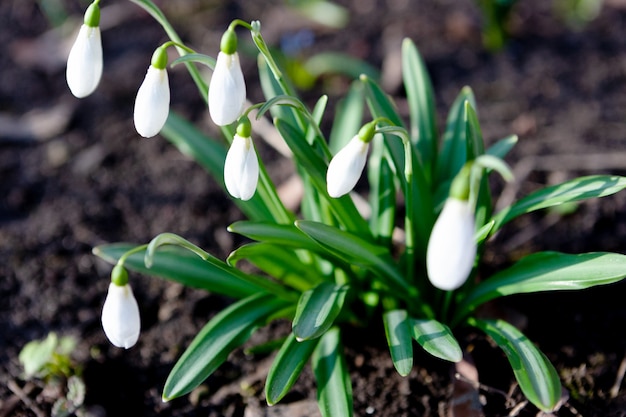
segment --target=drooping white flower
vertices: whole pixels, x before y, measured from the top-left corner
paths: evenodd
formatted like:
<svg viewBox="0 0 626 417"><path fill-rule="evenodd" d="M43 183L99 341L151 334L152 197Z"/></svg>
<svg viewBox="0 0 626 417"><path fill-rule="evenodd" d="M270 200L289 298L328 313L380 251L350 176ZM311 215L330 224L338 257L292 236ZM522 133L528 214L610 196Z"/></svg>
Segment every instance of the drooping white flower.
<svg viewBox="0 0 626 417"><path fill-rule="evenodd" d="M68 86L73 95L79 98L83 98L91 94L96 88L101 78L103 66L102 47L100 29L98 26L90 26L84 23L80 29L77 37L70 51L67 62L66 77Z"/></svg>
<svg viewBox="0 0 626 417"><path fill-rule="evenodd" d="M327 190L329 195L334 198L340 197L348 193L354 188L360 177L364 168L366 162L369 145L369 141L365 141L357 134L333 157L329 164L327 172Z"/></svg>
<svg viewBox="0 0 626 417"><path fill-rule="evenodd" d="M138 339L140 332L140 318L138 305L129 284L119 285L112 282L109 286L108 293L103 307L101 320L105 334L112 344L118 347L127 349L135 345Z"/></svg>
<svg viewBox="0 0 626 417"><path fill-rule="evenodd" d="M218 55L214 71L210 81L208 97L208 103L210 115L215 124L221 126L232 124L241 115L244 105L246 97L246 87L237 52L231 54L220 51Z"/></svg>
<svg viewBox="0 0 626 417"><path fill-rule="evenodd" d="M135 102L134 111L134 122L137 132L142 136L148 138L152 137L158 134L163 127L167 119L169 113L170 97L170 93L168 75L166 69L160 69L151 64L147 71L145 78L138 91Z"/></svg>
<svg viewBox="0 0 626 417"><path fill-rule="evenodd" d="M476 254L476 245L474 237L475 231L475 221L473 209L469 201L458 199L450 196L446 201L442 210L432 230L427 247L427 272L430 282L437 288L449 291L459 288L467 279L472 270Z"/></svg>
<svg viewBox="0 0 626 417"><path fill-rule="evenodd" d="M259 165L255 149L252 141L249 136L241 136L236 133L226 156L224 168L224 179L227 190L234 197L245 201L250 199L255 193L259 175Z"/></svg>

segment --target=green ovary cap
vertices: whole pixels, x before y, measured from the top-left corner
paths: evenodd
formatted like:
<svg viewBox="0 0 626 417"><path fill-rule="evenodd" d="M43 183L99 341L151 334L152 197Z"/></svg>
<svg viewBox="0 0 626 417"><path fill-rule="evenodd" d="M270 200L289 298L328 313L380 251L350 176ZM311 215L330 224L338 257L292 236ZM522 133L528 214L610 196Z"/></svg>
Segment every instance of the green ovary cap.
<svg viewBox="0 0 626 417"><path fill-rule="evenodd" d="M375 134L376 128L376 123L377 122L373 121L362 126L358 133L359 138L363 141L363 142L368 143L372 140Z"/></svg>
<svg viewBox="0 0 626 417"><path fill-rule="evenodd" d="M251 123L248 117L246 116L242 116L239 120L238 125L236 131L237 135L243 138L249 138L251 134Z"/></svg>
<svg viewBox="0 0 626 417"><path fill-rule="evenodd" d="M237 50L237 38L236 34L234 30L229 28L229 29L225 31L221 39L220 50L225 53L230 55L234 54Z"/></svg>
<svg viewBox="0 0 626 417"><path fill-rule="evenodd" d="M161 70L166 68L168 63L167 44L164 44L156 49L152 55L151 64L154 67Z"/></svg>
<svg viewBox="0 0 626 417"><path fill-rule="evenodd" d="M470 190L470 178L471 170L473 162L471 161L466 163L455 177L452 182L450 189L449 196L457 199L463 201L469 200Z"/></svg>
<svg viewBox="0 0 626 417"><path fill-rule="evenodd" d="M125 268L121 265L120 264L116 264L112 271L111 276L111 282L116 285L119 286L123 286L127 284L128 282L128 273Z"/></svg>
<svg viewBox="0 0 626 417"><path fill-rule="evenodd" d="M95 0L87 9L84 16L84 25L91 27L98 27L100 20L100 13L99 0Z"/></svg>

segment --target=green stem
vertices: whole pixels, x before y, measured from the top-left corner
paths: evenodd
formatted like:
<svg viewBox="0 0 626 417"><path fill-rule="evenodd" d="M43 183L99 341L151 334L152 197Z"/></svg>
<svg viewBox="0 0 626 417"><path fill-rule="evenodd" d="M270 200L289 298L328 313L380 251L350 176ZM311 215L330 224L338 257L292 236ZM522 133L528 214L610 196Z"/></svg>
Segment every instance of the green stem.
<svg viewBox="0 0 626 417"><path fill-rule="evenodd" d="M136 247L126 252L121 256L120 257L117 262L117 265L123 266L127 258L134 254L145 250L148 248L148 244L144 244Z"/></svg>

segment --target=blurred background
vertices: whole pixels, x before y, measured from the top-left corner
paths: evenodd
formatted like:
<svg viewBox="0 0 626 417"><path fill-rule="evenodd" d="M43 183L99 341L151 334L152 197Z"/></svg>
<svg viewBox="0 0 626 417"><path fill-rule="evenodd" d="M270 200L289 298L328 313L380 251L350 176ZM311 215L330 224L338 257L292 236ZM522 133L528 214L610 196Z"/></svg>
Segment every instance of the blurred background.
<svg viewBox="0 0 626 417"><path fill-rule="evenodd" d="M137 346L125 352L108 344L99 324L111 267L90 254L95 245L119 241L144 243L163 231L178 233L223 259L239 241L225 230L227 225L242 217L212 178L162 138L142 139L135 133L132 120L133 101L155 48L168 39L147 13L129 1L101 0L104 73L97 91L81 101L72 96L65 83L65 62L88 2L76 0L3 0L0 4L0 382L0 416L62 415L65 409L93 416L277 416L281 409L264 410L262 394L264 358L238 353L194 395L163 404L159 393L170 369L198 329L229 300L144 276L131 276L142 314L142 334ZM278 1L162 0L157 2L189 47L215 57L221 35L232 19L261 20L264 39L284 57L285 66L306 102L312 105L321 94L328 94L331 111L361 71L377 78L405 116L408 112L401 77L401 41L411 37L422 54L434 84L441 128L450 105L463 86L470 85L476 96L480 121L488 145L514 132L521 141L507 159L517 176L514 184L493 183L501 206L537 188L576 176L599 173L626 174L626 2L622 0L404 0ZM554 362L572 398L558 415L623 416L626 402L620 386L621 364L626 352L624 284L580 293L507 299L527 327L526 332ZM626 237L626 195L622 195L525 217L507 227L488 247L485 274L534 250L624 252ZM357 332L348 347L354 360L355 415L442 415L449 396L450 378L445 367L425 357L407 381L395 376L385 346L358 351L363 335ZM220 138L202 100L182 65L170 70L171 109L187 117L205 134ZM465 347L479 346L476 356L481 382L507 392L514 378L491 361L494 350L470 333L462 342ZM256 56L250 40L243 31L239 41L250 101L263 101L256 71ZM305 375L286 401L290 416L314 415L312 381ZM271 176L280 183L288 179L293 167L270 146L260 145ZM48 343L35 346L30 358L48 358L54 366L27 374L17 355L29 341L46 339ZM485 414L498 415L506 399L496 396L485 404ZM376 387L373 394L357 395L366 386ZM520 415L535 415L536 410L522 409Z"/></svg>

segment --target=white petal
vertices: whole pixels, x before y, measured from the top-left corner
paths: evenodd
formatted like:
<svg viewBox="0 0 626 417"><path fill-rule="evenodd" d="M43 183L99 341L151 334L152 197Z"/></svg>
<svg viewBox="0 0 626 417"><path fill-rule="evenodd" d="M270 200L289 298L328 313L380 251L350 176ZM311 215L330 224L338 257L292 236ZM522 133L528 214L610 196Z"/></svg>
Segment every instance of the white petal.
<svg viewBox="0 0 626 417"><path fill-rule="evenodd" d="M157 69L151 65L148 69L146 76L138 91L135 102L134 113L134 121L137 132L142 136L148 138L157 135L165 124L169 112L170 98L168 75L166 69Z"/></svg>
<svg viewBox="0 0 626 417"><path fill-rule="evenodd" d="M231 55L221 52L218 55L216 65L210 82L208 98L208 102L210 115L215 124L220 126L232 124L241 115L246 97L246 88L237 52Z"/></svg>
<svg viewBox="0 0 626 417"><path fill-rule="evenodd" d="M443 290L453 290L459 288L467 279L472 269L476 255L476 245L474 237L475 231L474 213L468 202L449 197L445 203L443 209L434 226L429 239L427 251L427 271L429 279L434 286Z"/></svg>
<svg viewBox="0 0 626 417"><path fill-rule="evenodd" d="M366 162L369 144L361 140L358 136L354 136L347 145L343 148L334 156L330 162L327 173L327 189L330 196L334 198L340 197L348 193L354 188L360 177Z"/></svg>
<svg viewBox="0 0 626 417"><path fill-rule="evenodd" d="M111 283L109 286L108 293L103 307L101 320L104 331L107 337L113 345L127 349L135 345L138 339L140 331L140 317L137 303L133 295L131 287L128 285L121 286Z"/></svg>
<svg viewBox="0 0 626 417"><path fill-rule="evenodd" d="M87 96L95 90L101 78L103 64L101 39L99 27L91 27L83 24L73 45L68 57L66 76L67 82L72 94L78 98L82 98Z"/></svg>
<svg viewBox="0 0 626 417"><path fill-rule="evenodd" d="M258 161L254 146L251 139L235 135L226 157L224 169L224 179L227 190L234 197L244 200L249 200L255 193L258 181L259 173L259 168Z"/></svg>

